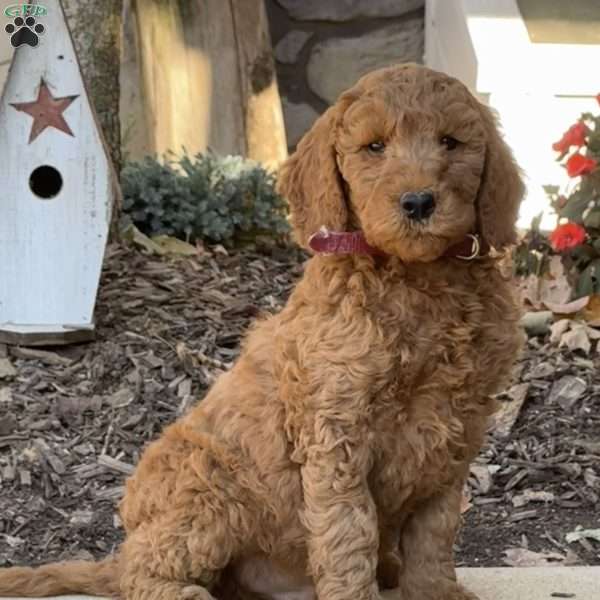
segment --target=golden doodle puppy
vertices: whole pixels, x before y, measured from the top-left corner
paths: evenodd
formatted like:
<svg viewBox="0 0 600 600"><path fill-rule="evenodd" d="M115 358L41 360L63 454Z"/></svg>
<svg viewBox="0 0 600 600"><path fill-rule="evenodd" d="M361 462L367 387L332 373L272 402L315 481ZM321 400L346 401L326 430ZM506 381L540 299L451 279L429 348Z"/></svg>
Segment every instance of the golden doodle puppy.
<svg viewBox="0 0 600 600"><path fill-rule="evenodd" d="M74 563L0 570L0 595L43 595L76 592L119 596L127 600L198 600L244 598L284 600L376 600L384 589L395 588L397 600L472 600L476 597L456 583L452 548L460 519L461 492L470 461L476 456L495 405L491 396L504 386L521 343L518 309L509 282L499 269L500 252L515 240L515 222L523 188L519 171L489 112L455 79L415 64L381 69L364 77L317 120L280 172L279 189L290 202L296 239L314 253L283 311L254 325L232 370L221 376L204 400L146 449L119 506L127 537L118 554L98 563Z"/></svg>

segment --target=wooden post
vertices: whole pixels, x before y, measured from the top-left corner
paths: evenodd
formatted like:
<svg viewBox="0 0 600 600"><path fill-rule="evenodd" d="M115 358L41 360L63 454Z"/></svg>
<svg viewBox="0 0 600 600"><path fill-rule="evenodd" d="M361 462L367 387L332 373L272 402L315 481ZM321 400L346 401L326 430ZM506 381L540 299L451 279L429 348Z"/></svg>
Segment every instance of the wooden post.
<svg viewBox="0 0 600 600"><path fill-rule="evenodd" d="M129 106L143 106L143 120L123 105L122 122L132 122L135 145L127 149L135 159L144 154L163 154L169 150L179 154L185 147L189 153L203 152L209 148L221 154L241 154L275 167L287 155L282 113L273 64L265 10L262 0L126 0L125 55L128 59L126 70L132 81L139 77L139 85L125 84Z"/></svg>
<svg viewBox="0 0 600 600"><path fill-rule="evenodd" d="M241 96L243 100L247 153L248 157L257 160L270 167L275 167L287 157L287 144L285 134L285 128L278 89L267 16L263 0L250 2L245 0L230 0L240 73Z"/></svg>

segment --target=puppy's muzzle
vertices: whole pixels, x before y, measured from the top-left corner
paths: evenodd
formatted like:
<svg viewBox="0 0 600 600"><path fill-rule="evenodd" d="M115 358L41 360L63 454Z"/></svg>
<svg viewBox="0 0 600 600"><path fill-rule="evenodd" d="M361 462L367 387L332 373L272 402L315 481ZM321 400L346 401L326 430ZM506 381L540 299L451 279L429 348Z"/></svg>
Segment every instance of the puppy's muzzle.
<svg viewBox="0 0 600 600"><path fill-rule="evenodd" d="M402 195L400 199L400 205L403 211L409 219L416 221L421 221L431 216L435 209L435 199L433 193L427 190L416 192L408 192Z"/></svg>

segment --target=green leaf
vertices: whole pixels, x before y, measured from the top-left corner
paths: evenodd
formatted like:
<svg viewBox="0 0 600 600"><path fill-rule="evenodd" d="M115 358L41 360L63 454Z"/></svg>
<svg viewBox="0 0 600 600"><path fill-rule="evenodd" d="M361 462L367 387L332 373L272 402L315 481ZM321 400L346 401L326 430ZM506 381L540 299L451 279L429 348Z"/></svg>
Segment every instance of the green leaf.
<svg viewBox="0 0 600 600"><path fill-rule="evenodd" d="M591 276L590 267L587 267L579 276L575 288L576 299L584 296L593 294L594 290L594 283Z"/></svg>
<svg viewBox="0 0 600 600"><path fill-rule="evenodd" d="M600 292L600 259L595 259L580 273L576 286L575 291L577 298L587 295L589 295Z"/></svg>
<svg viewBox="0 0 600 600"><path fill-rule="evenodd" d="M543 216L543 212L541 212L541 213L532 219L531 225L531 229L535 232L539 232L540 231L540 227Z"/></svg>
<svg viewBox="0 0 600 600"><path fill-rule="evenodd" d="M141 232L150 236L163 233L188 241L200 238L212 241L234 242L243 230L254 231L263 230L276 239L289 232L289 225L286 218L287 204L275 191L275 178L257 163L238 156L220 157L210 152L191 157L185 153L179 160L173 153L168 152L160 163L155 157L146 157L138 163L127 162L122 172L123 205L124 211Z"/></svg>
<svg viewBox="0 0 600 600"><path fill-rule="evenodd" d="M588 196L577 191L569 197L564 207L560 210L559 215L560 217L576 223L582 223L583 213L587 207L589 200Z"/></svg>
<svg viewBox="0 0 600 600"><path fill-rule="evenodd" d="M542 186L544 190L547 195L552 196L557 195L559 191L559 186L555 185L545 185L543 186Z"/></svg>
<svg viewBox="0 0 600 600"><path fill-rule="evenodd" d="M588 213L584 219L584 226L592 228L600 228L600 209L594 209Z"/></svg>

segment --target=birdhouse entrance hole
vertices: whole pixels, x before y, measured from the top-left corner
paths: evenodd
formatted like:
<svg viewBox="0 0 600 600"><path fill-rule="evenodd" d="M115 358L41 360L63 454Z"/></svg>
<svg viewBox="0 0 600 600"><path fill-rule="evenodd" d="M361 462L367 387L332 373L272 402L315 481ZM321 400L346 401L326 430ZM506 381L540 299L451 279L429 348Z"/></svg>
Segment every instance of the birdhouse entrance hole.
<svg viewBox="0 0 600 600"><path fill-rule="evenodd" d="M37 168L31 173L29 182L32 192L39 198L47 200L56 197L60 192L63 186L63 180L59 171L53 167L45 165Z"/></svg>

